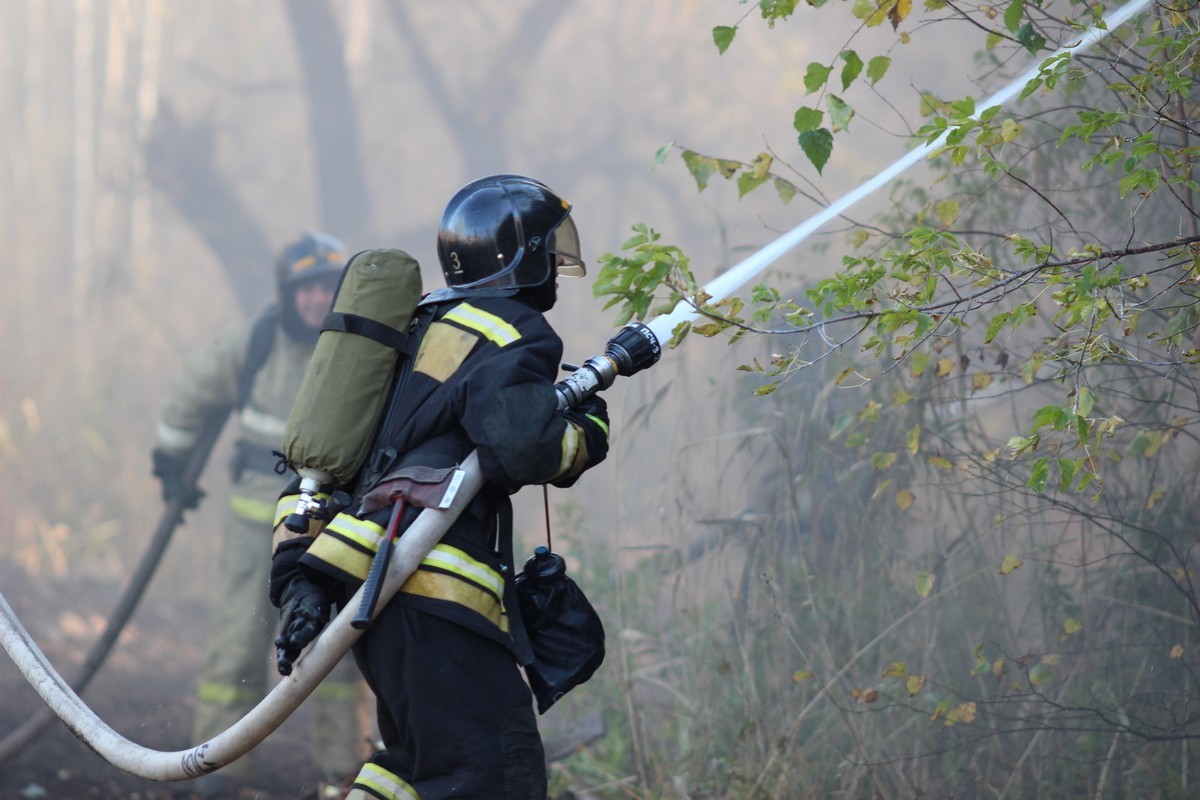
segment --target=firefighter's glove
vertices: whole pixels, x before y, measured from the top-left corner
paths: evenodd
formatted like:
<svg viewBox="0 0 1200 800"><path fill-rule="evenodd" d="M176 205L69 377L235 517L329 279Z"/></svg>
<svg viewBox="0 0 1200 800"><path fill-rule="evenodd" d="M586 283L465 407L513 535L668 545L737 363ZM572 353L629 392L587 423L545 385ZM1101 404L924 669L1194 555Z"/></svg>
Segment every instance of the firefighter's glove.
<svg viewBox="0 0 1200 800"><path fill-rule="evenodd" d="M603 461L607 454L609 443L609 422L606 403L600 395L591 395L576 407L562 412L567 419L579 427L584 435L587 449L589 466L593 466Z"/></svg>
<svg viewBox="0 0 1200 800"><path fill-rule="evenodd" d="M319 578L309 576L299 562L310 540L303 537L282 543L273 557L268 596L273 604L280 609L280 630L274 642L277 649L277 667L280 674L285 676L291 674L293 664L305 647L315 640L330 618L332 604L329 591L321 585Z"/></svg>
<svg viewBox="0 0 1200 800"><path fill-rule="evenodd" d="M152 474L160 480L164 502L170 503L178 499L184 499L184 509L195 509L204 493L196 485L189 486L185 484L184 475L189 453L172 453L157 447L152 453Z"/></svg>

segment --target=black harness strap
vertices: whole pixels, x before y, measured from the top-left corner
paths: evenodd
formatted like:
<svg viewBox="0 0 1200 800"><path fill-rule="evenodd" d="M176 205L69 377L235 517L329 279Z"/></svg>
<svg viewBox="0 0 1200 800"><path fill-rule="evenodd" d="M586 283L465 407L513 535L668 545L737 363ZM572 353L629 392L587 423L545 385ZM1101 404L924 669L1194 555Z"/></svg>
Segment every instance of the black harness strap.
<svg viewBox="0 0 1200 800"><path fill-rule="evenodd" d="M252 327L248 342L243 369L239 376L236 409L242 409L249 401L256 376L267 360L273 348L277 325L281 316L278 306L272 305L261 314Z"/></svg>
<svg viewBox="0 0 1200 800"><path fill-rule="evenodd" d="M331 312L322 320L321 331L330 331L350 333L371 339L391 348L404 355L412 355L415 349L412 337L387 325L372 319L354 314L339 312Z"/></svg>
<svg viewBox="0 0 1200 800"><path fill-rule="evenodd" d="M513 641L513 653L518 664L523 667L534 663L535 657L521 615L516 589L513 547L513 511L510 497L506 492L486 486L479 495L485 495L495 514L492 520L494 539L499 557L504 569L503 603L508 617L510 635Z"/></svg>

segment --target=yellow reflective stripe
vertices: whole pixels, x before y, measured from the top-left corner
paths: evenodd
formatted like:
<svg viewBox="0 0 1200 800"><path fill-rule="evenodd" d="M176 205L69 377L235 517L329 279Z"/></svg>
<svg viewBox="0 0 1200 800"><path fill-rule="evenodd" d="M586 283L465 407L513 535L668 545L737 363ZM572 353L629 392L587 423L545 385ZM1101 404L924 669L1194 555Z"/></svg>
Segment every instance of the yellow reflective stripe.
<svg viewBox="0 0 1200 800"><path fill-rule="evenodd" d="M401 592L451 602L465 607L481 615L506 634L509 629L508 620L500 600L493 594L454 576L419 569L411 575L401 588Z"/></svg>
<svg viewBox="0 0 1200 800"><path fill-rule="evenodd" d="M202 682L198 685L197 696L200 701L215 705L229 706L236 705L252 705L258 702L263 696L257 691L241 685L228 684L209 682Z"/></svg>
<svg viewBox="0 0 1200 800"><path fill-rule="evenodd" d="M359 519L348 514L339 514L328 524L325 530L329 532L336 533L366 548L372 552L376 551L386 532L384 527L369 521Z"/></svg>
<svg viewBox="0 0 1200 800"><path fill-rule="evenodd" d="M503 578L498 572L487 565L473 558L463 551L447 544L438 544L421 563L434 566L446 571L451 572L479 585L499 597L503 595Z"/></svg>
<svg viewBox="0 0 1200 800"><path fill-rule="evenodd" d="M280 497L275 506L275 518L274 523L277 527L288 516L296 511L300 496L298 493L285 495ZM319 492L313 496L314 498L323 502L327 502L331 496L327 493Z"/></svg>
<svg viewBox="0 0 1200 800"><path fill-rule="evenodd" d="M322 532L308 548L306 555L316 558L358 579L365 579L369 571L373 556L350 545L327 532Z"/></svg>
<svg viewBox="0 0 1200 800"><path fill-rule="evenodd" d="M607 440L609 433L609 426L601 419L588 413L586 416L598 425L603 431Z"/></svg>
<svg viewBox="0 0 1200 800"><path fill-rule="evenodd" d="M517 329L498 316L492 314L477 308L467 303L461 303L441 318L445 320L449 320L477 332L501 347L516 341L522 337Z"/></svg>
<svg viewBox="0 0 1200 800"><path fill-rule="evenodd" d="M355 786L368 789L387 800L420 800L419 795L413 787L395 774L373 763L367 762L361 769L354 782ZM347 796L347 800L356 796L353 789Z"/></svg>
<svg viewBox="0 0 1200 800"><path fill-rule="evenodd" d="M574 423L567 421L561 443L561 455L559 468L555 475L557 477L567 474L576 461L580 447L581 439L580 431Z"/></svg>
<svg viewBox="0 0 1200 800"><path fill-rule="evenodd" d="M358 685L354 683L336 682L325 681L319 684L313 692L313 696L328 700L341 701L357 701L359 694Z"/></svg>
<svg viewBox="0 0 1200 800"><path fill-rule="evenodd" d="M233 515L252 522L260 522L266 524L272 524L276 507L269 502L247 496L234 494L230 499L230 507Z"/></svg>

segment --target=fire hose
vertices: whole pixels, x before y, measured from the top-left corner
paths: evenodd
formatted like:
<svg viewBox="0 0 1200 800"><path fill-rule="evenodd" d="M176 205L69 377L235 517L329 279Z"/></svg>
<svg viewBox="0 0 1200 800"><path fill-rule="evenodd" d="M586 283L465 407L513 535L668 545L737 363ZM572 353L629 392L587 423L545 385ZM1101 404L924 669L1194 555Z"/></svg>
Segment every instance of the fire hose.
<svg viewBox="0 0 1200 800"><path fill-rule="evenodd" d="M107 620L104 631L92 646L74 679L68 685L77 693L82 693L103 664L141 599L175 531L181 522L203 471L228 418L227 413L211 421L202 431L183 468L179 483L187 490L167 503L151 539L125 589ZM37 737L55 718L49 707L43 707L0 741L0 764L14 756Z"/></svg>
<svg viewBox="0 0 1200 800"><path fill-rule="evenodd" d="M49 664L0 593L0 642L45 703L83 742L116 767L145 778L167 781L195 778L229 764L261 742L290 715L345 654L362 632L350 624L362 603L362 588L295 664L295 669L240 721L211 740L183 751L166 752L149 749L122 737L99 719ZM674 312L657 318L646 325L630 323L611 339L604 354L590 359L557 386L560 407L573 406L586 397L612 385L617 376L628 376L657 362L662 346L676 326L698 316L696 309L681 302ZM917 147L869 180L801 224L771 242L706 285L703 292L716 300L729 296L820 227L941 146L944 137ZM483 485L476 454L472 453L462 464L463 480L449 509L426 509L397 542L386 575L379 589L379 607L385 606ZM1056 51L1050 58L1066 53L1079 54L1099 42L1149 4L1150 0L1133 0L1107 16L1075 42ZM1040 71L1037 65L976 106L979 113L1012 99Z"/></svg>
<svg viewBox="0 0 1200 800"><path fill-rule="evenodd" d="M125 771L151 780L170 781L191 779L219 769L245 754L273 732L301 703L338 662L362 633L350 625L361 601L362 588L295 664L293 671L242 719L213 739L185 750L169 752L152 750L126 739L98 718L54 670L21 625L5 599L0 594L0 641L14 662L49 707L75 735L108 762ZM398 541L380 592L380 606L385 605L441 537L483 484L477 457L473 452L462 464L463 481L449 509L426 509Z"/></svg>

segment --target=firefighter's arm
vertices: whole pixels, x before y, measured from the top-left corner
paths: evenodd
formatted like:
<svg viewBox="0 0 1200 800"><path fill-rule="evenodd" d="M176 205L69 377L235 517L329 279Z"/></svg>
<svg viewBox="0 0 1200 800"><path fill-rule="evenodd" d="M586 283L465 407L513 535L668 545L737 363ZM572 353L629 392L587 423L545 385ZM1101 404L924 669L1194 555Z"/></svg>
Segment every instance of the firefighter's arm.
<svg viewBox="0 0 1200 800"><path fill-rule="evenodd" d="M274 641L277 651L277 670L284 676L291 674L293 664L303 649L318 636L330 619L332 606L332 592L327 579L308 570L301 564L301 560L314 539L312 535L292 532L281 524L276 527L275 546L270 572L268 592L270 603L280 611L280 630Z"/></svg>
<svg viewBox="0 0 1200 800"><path fill-rule="evenodd" d="M160 421L156 430L156 448L171 455L185 454L193 447L207 424L236 405L239 379L244 365L250 329L248 324L235 326L186 358L165 397L161 408Z"/></svg>
<svg viewBox="0 0 1200 800"><path fill-rule="evenodd" d="M199 492L183 484L183 474L188 457L208 426L221 424L229 410L236 404L239 377L244 363L249 331L246 326L237 326L187 358L183 364L164 400L159 422L155 432L155 445L152 455L152 474L161 481L164 501L169 502L191 491L187 506L194 507L200 498Z"/></svg>
<svg viewBox="0 0 1200 800"><path fill-rule="evenodd" d="M561 343L546 325L539 335L528 335L503 347L468 375L459 394L458 418L477 449L485 478L513 489L526 484L549 483L568 485L588 468L602 461L608 450L607 416L603 401L598 399L588 408L560 412L552 381L561 357Z"/></svg>

